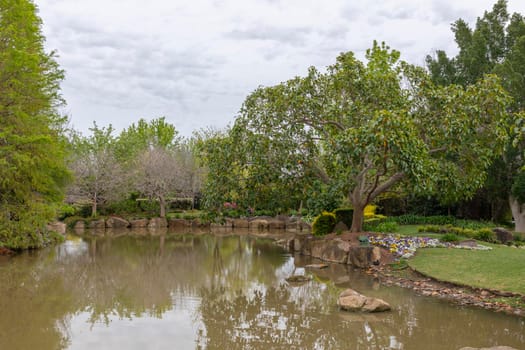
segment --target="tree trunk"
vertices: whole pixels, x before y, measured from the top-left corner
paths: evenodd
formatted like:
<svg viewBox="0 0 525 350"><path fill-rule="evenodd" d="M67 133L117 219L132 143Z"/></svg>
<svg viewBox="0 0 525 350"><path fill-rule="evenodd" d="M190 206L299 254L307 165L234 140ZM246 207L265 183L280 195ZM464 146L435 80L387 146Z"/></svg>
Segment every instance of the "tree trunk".
<svg viewBox="0 0 525 350"><path fill-rule="evenodd" d="M364 217L364 207L359 207L353 204L354 208L352 221L351 232L362 232L363 223Z"/></svg>
<svg viewBox="0 0 525 350"><path fill-rule="evenodd" d="M166 205L165 200L163 196L159 196L160 213L160 217L163 218L165 218L166 214L166 208L165 210Z"/></svg>
<svg viewBox="0 0 525 350"><path fill-rule="evenodd" d="M95 192L92 204L92 212L91 216L94 217L98 216L97 215L97 202L98 200L97 195Z"/></svg>
<svg viewBox="0 0 525 350"><path fill-rule="evenodd" d="M519 203L518 200L511 196L509 196L509 202L515 224L515 231L518 232L525 232L525 204L523 203Z"/></svg>

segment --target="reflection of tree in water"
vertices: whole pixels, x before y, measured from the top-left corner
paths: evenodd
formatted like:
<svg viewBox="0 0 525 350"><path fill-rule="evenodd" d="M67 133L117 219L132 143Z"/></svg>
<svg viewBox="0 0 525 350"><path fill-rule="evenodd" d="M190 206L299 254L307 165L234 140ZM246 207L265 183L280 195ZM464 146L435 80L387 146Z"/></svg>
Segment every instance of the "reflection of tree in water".
<svg viewBox="0 0 525 350"><path fill-rule="evenodd" d="M68 345L67 326L69 319L68 315L75 312L79 306L76 300L68 294L68 290L60 274L50 270L54 263L52 250L47 249L27 252L0 265L0 349L59 349L64 348Z"/></svg>
<svg viewBox="0 0 525 350"><path fill-rule="evenodd" d="M163 317L167 311L177 307L184 309L188 299L202 298L201 304L195 312L195 323L202 326L196 342L209 349L258 349L262 348L311 349L438 349L445 338L453 349L471 345L479 347L498 344L498 340L518 348L524 343L525 326L508 317L469 309L455 310L449 306L436 304L394 288L371 290L360 273L351 277L354 287L396 303L393 313L381 315L356 315L337 311L335 304L339 290L330 281L340 275L323 276L332 268L316 272L319 276L311 282L298 286L280 285L282 278L293 270L294 263L272 244L248 237L162 235L155 237L87 237L82 249L58 248L29 253L13 258L8 264L0 264L0 348L57 349L68 347L69 320L80 313L88 312L91 322L109 322L112 318Z"/></svg>
<svg viewBox="0 0 525 350"><path fill-rule="evenodd" d="M237 293L232 299L224 295L224 288L208 289L204 288L200 291L202 299L201 305L199 309L205 329L200 335L199 344L204 344L206 349L271 349L275 348L298 349L346 349L357 340L362 339L365 344L366 332L361 323L342 322L341 318L329 311L330 307L326 308L326 303L320 304L316 302L315 298L294 298L289 287L283 284L277 287L271 287L266 290L255 290L250 293ZM309 288L320 288L313 284ZM361 321L363 316L357 316Z"/></svg>

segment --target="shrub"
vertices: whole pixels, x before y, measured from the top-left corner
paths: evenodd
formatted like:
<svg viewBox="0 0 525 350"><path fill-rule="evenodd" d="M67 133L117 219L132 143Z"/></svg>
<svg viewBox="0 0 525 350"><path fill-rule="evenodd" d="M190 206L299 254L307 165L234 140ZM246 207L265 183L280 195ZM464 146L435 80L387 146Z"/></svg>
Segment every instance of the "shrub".
<svg viewBox="0 0 525 350"><path fill-rule="evenodd" d="M496 236L494 232L490 229L486 228L484 229L482 229L478 230L474 236L474 238L481 241L490 242L496 242Z"/></svg>
<svg viewBox="0 0 525 350"><path fill-rule="evenodd" d="M399 225L395 222L391 221L387 221L378 224L375 229L375 231L385 233L393 233L398 231L399 229Z"/></svg>
<svg viewBox="0 0 525 350"><path fill-rule="evenodd" d="M336 218L335 214L328 212L324 211L318 216L314 220L312 226L312 233L317 236L322 236L332 232L336 224Z"/></svg>
<svg viewBox="0 0 525 350"><path fill-rule="evenodd" d="M65 219L64 218L64 222L68 228L73 229L77 221L84 221L85 223L85 219L84 217L76 216L70 216Z"/></svg>
<svg viewBox="0 0 525 350"><path fill-rule="evenodd" d="M335 210L334 209L334 213L336 218L336 223L341 222L343 222L349 229L352 225L353 211L353 209L349 208L339 208Z"/></svg>
<svg viewBox="0 0 525 350"><path fill-rule="evenodd" d="M392 220L395 220L398 224L403 225L448 225L446 224L454 225L456 221L456 218L452 216L424 216L409 214L405 215L394 217L392 217Z"/></svg>
<svg viewBox="0 0 525 350"><path fill-rule="evenodd" d="M436 233L440 233L442 229L440 226L436 225L427 225L425 226L419 226L418 228L418 232Z"/></svg>
<svg viewBox="0 0 525 350"><path fill-rule="evenodd" d="M439 239L443 242L457 242L460 240L459 236L453 233L449 233L445 234Z"/></svg>

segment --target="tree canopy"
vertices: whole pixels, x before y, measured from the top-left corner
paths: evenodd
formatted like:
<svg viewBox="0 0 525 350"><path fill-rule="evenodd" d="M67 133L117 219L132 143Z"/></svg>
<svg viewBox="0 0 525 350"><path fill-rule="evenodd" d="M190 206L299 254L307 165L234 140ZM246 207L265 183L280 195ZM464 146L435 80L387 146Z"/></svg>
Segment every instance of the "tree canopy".
<svg viewBox="0 0 525 350"><path fill-rule="evenodd" d="M0 212L0 245L15 248L37 247L43 245L48 239L45 228L46 224L55 218L54 206L61 202L65 185L69 178L69 174L65 165L65 139L62 131L65 120L57 110L64 102L61 97L59 85L63 78L64 74L57 64L54 52L46 53L43 46L44 38L41 32L41 21L37 14L36 6L30 0L0 0Z"/></svg>
<svg viewBox="0 0 525 350"><path fill-rule="evenodd" d="M486 200L498 204L492 207L505 206L505 202L509 203L516 223L516 230L525 232L525 203L519 201L519 197L514 189L523 187L517 185L520 180L525 149L523 126L525 102L525 20L523 15L516 13L509 15L507 8L507 1L499 0L494 5L491 11L486 11L483 16L477 19L475 28L471 29L464 20L458 19L452 26L459 52L455 57L449 58L444 51L436 51L435 57L427 56L427 66L434 82L441 85L457 84L466 85L471 84L483 78L485 74L495 74L500 77L502 85L512 98L509 108L513 120L506 125L507 143L504 151L494 150L497 158L489 170L489 175L485 187L487 196Z"/></svg>
<svg viewBox="0 0 525 350"><path fill-rule="evenodd" d="M350 52L341 54L325 73L310 67L307 76L295 78L272 87L260 87L247 97L230 133L231 143L237 150L229 155L234 157L229 164L234 164L245 177L238 184L257 174L267 174L256 178L261 183L267 181L276 184L283 179L290 178L314 177L336 188L351 202L354 209L353 231L361 231L364 207L382 194L403 182L416 191L439 194L445 201L470 196L483 184L486 170L492 159L494 150L501 149L505 138L504 127L508 98L495 76L489 76L465 88L458 86L435 86L424 70L399 60L400 54L383 44L375 44L367 51L366 62L361 62Z"/></svg>

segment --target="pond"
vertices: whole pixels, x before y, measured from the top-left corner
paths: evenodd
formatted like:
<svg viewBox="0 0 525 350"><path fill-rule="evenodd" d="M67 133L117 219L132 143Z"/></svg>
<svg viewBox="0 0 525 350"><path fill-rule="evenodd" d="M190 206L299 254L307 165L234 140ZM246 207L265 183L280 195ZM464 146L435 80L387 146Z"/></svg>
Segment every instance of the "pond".
<svg viewBox="0 0 525 350"><path fill-rule="evenodd" d="M456 306L436 299L419 296L408 290L383 286L372 278L347 266L335 264L326 269L313 271L305 270L304 266L314 261L302 256L293 256L270 241L246 235L193 235L172 233L158 236L140 235L129 232L124 235L79 237L70 235L64 244L43 250L27 252L13 257L2 257L0 261L0 349L292 349L459 349L466 346L481 347L504 345L525 350L525 320L479 309ZM348 286L366 295L386 299L393 307L393 311L381 314L355 314L339 311L336 304L338 294ZM311 274L314 279L303 284L288 284L284 278L297 273Z"/></svg>

